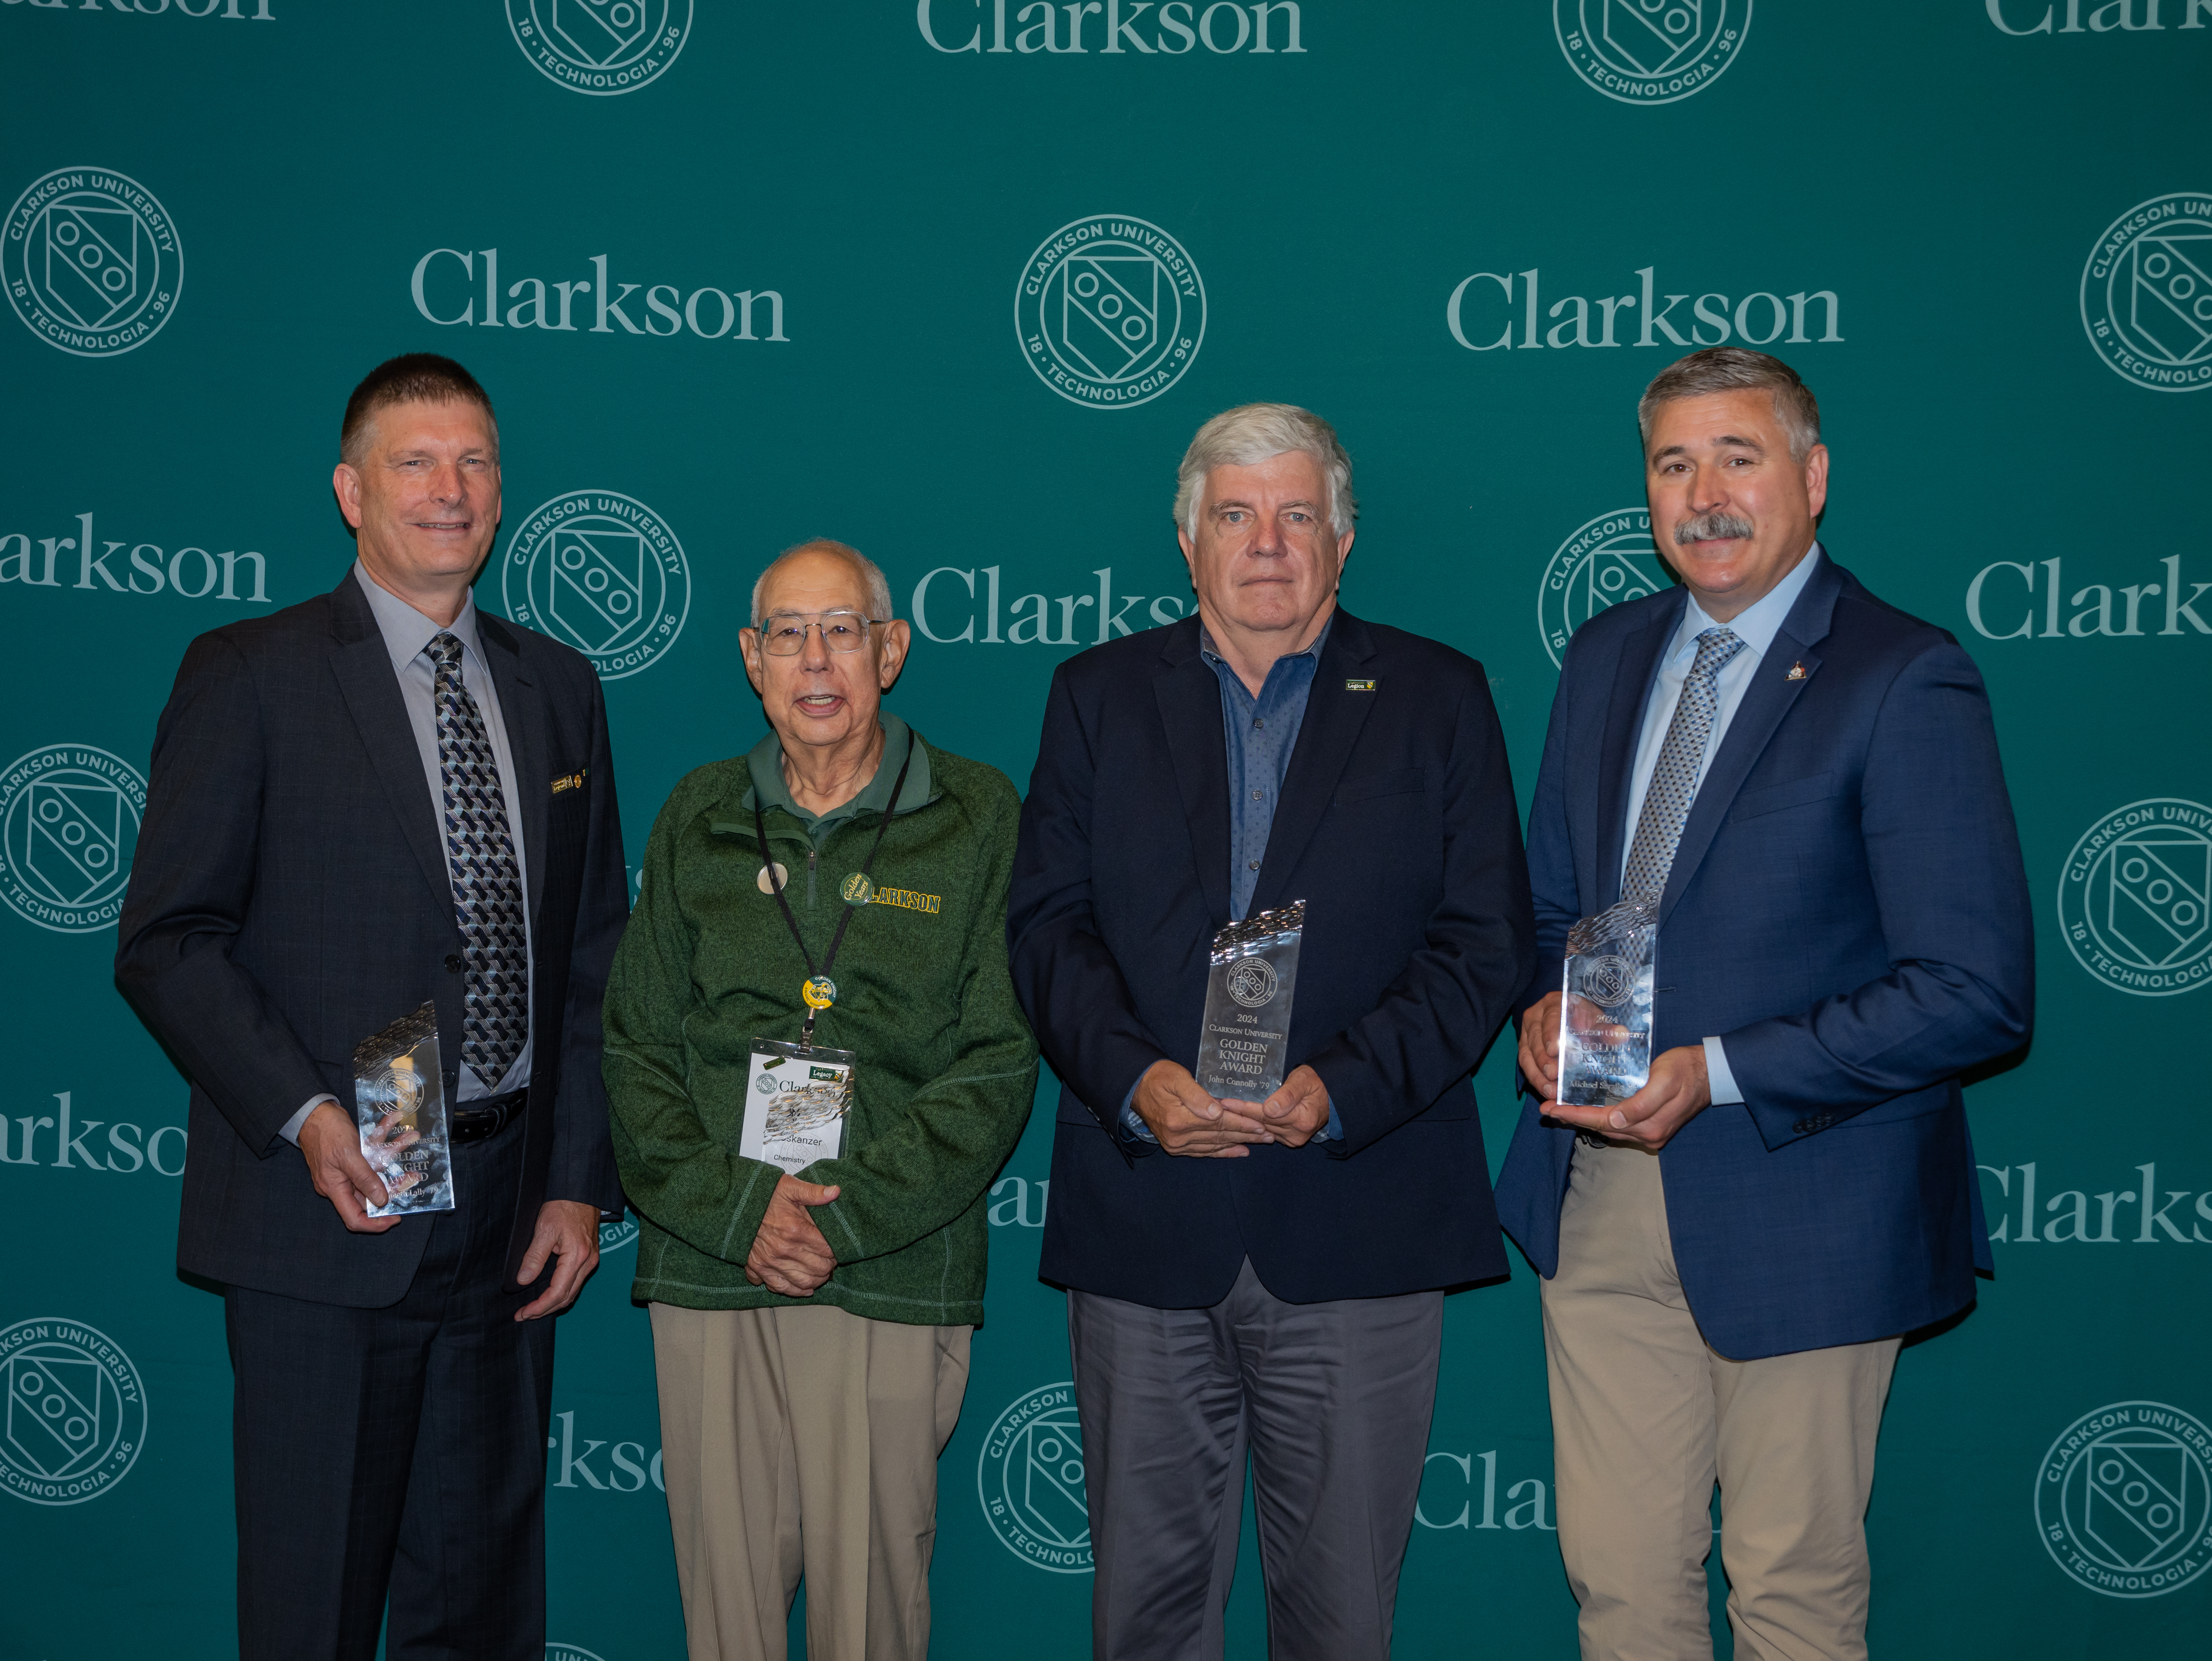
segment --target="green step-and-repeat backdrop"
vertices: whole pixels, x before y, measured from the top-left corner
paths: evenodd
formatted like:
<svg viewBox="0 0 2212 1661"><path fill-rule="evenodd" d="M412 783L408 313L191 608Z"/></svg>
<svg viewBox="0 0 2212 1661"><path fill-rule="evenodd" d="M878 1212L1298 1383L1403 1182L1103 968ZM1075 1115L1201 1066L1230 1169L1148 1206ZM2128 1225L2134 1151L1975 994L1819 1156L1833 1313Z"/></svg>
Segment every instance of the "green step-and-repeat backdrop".
<svg viewBox="0 0 2212 1661"><path fill-rule="evenodd" d="M1340 427L1365 508L1346 596L1362 614L1441 636L1486 662L1527 793L1565 636L1593 611L1664 583L1644 520L1632 405L1653 372L1693 345L1739 341L1784 354L1820 393L1836 462L1826 545L1882 597L1954 631L1989 678L2033 879L2043 995L2033 1050L1969 1092L1999 1270L1973 1312L1905 1352L1888 1411L1872 1512L1875 1652L1888 1658L2202 1654L2212 1624L2212 1146L2203 1076L2212 983L2212 540L2206 532L2212 422L2212 0L0 0L0 968L8 1035L0 1076L0 1655L34 1661L232 1652L228 1378L219 1300L173 1269L186 1090L112 989L110 964L155 718L191 636L331 587L351 557L327 484L344 396L371 364L403 350L449 352L483 379L501 412L507 513L477 599L590 654L606 680L631 857L673 782L761 732L735 646L753 575L780 548L814 533L850 540L884 565L918 642L893 704L935 742L1027 778L1049 671L1085 646L1174 621L1191 604L1169 513L1176 461L1205 417L1253 399L1308 405ZM934 1653L959 1661L1084 1655L1091 1580L1061 1295L1035 1280L1051 1124L1042 1110L993 1190L991 1310L941 1483ZM1535 1280L1454 1296L1428 1466L1399 1606L1399 1655L1571 1657L1573 1610L1557 1558ZM553 1654L633 1661L681 1655L646 1316L629 1303L629 1227L561 1332L549 1489ZM1514 1110L1504 1044L1477 1080L1492 1148L1502 1153ZM1255 1555L1247 1544L1229 1651L1265 1653Z"/></svg>

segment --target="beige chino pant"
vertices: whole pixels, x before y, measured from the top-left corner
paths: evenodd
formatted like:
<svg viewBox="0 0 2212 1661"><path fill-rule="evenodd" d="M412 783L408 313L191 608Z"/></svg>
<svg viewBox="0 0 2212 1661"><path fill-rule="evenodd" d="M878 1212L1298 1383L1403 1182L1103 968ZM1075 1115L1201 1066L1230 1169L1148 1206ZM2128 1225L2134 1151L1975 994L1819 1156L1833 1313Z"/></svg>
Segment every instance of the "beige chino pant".
<svg viewBox="0 0 2212 1661"><path fill-rule="evenodd" d="M937 1460L956 1423L968 1380L970 1326L906 1325L870 1319L828 1305L706 1311L655 1303L650 1306L662 1424L663 1463L690 1661L784 1661L790 1603L805 1575L808 1661L926 1661L929 1634L928 1574L935 1533Z"/></svg>
<svg viewBox="0 0 2212 1661"><path fill-rule="evenodd" d="M1712 1651L1705 1561L1714 1544L1710 1511L1715 1482L1721 1488L1723 1559L1731 1586L1727 1611L1742 1661L1863 1661L1870 1577L1864 1530L1880 1420L1900 1342L1895 1338L1744 1361L1723 1358L1705 1343L1683 1293L1671 1246L1659 1159L1636 1148L1577 1146L1562 1216L1559 1274L1541 1287L1554 1434L1559 1544L1575 1597L1583 1661L1710 1661Z"/></svg>

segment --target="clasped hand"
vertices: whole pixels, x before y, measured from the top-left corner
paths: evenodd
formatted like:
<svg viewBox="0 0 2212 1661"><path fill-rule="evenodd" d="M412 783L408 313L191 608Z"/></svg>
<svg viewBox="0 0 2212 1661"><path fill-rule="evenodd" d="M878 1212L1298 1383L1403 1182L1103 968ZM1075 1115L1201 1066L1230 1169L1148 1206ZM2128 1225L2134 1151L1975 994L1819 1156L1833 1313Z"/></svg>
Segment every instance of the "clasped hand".
<svg viewBox="0 0 2212 1661"><path fill-rule="evenodd" d="M755 1237L744 1269L749 1281L787 1297L807 1298L825 1283L836 1267L836 1260L811 1216L810 1208L835 1201L842 1191L836 1185L817 1186L785 1173L781 1177Z"/></svg>
<svg viewBox="0 0 2212 1661"><path fill-rule="evenodd" d="M1545 1117L1574 1128L1594 1132L1613 1141L1656 1153L1690 1120L1711 1104L1711 1086L1703 1044L1680 1046L1663 1051L1654 1059L1645 1086L1614 1106L1577 1106L1559 1102L1558 1048L1563 994L1553 991L1526 1012L1522 1020L1518 1060L1523 1078L1543 1099L1540 1110Z"/></svg>
<svg viewBox="0 0 2212 1661"><path fill-rule="evenodd" d="M1182 1157L1247 1158L1253 1144L1279 1143L1293 1148L1303 1146L1328 1124L1328 1092L1310 1067L1299 1066L1264 1103L1212 1098L1182 1066L1163 1058L1148 1068L1139 1081L1132 1104L1165 1153Z"/></svg>

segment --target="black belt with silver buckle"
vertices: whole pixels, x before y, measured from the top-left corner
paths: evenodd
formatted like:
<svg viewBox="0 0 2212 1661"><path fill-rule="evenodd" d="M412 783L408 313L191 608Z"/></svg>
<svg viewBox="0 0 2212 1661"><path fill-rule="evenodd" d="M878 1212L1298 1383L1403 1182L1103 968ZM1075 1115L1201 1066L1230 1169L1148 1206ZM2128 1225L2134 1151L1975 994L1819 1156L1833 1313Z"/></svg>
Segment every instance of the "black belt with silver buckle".
<svg viewBox="0 0 2212 1661"><path fill-rule="evenodd" d="M490 1138L522 1114L527 1104L527 1088L456 1104L451 1116L450 1139L455 1144L472 1143Z"/></svg>

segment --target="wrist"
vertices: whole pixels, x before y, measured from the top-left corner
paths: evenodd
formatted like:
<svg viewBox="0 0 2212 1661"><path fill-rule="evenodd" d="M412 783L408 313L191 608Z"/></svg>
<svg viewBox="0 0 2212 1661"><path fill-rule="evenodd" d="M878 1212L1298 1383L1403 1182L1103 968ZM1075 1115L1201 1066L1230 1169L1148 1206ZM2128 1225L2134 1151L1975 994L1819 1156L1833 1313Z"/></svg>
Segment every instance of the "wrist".
<svg viewBox="0 0 2212 1661"><path fill-rule="evenodd" d="M356 1133L352 1120L334 1099L325 1099L313 1107L298 1128L298 1144L304 1148L311 1135L318 1139L326 1135L355 1136Z"/></svg>

